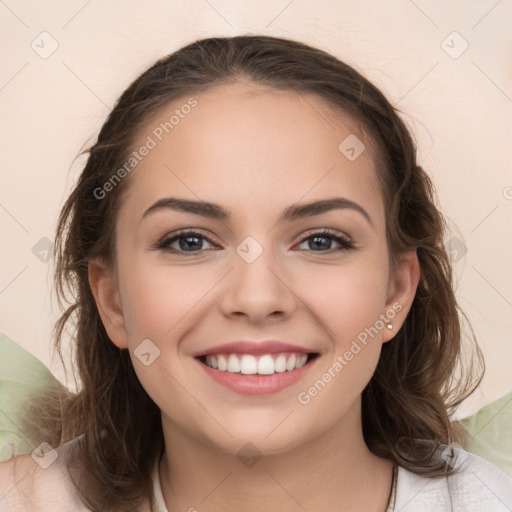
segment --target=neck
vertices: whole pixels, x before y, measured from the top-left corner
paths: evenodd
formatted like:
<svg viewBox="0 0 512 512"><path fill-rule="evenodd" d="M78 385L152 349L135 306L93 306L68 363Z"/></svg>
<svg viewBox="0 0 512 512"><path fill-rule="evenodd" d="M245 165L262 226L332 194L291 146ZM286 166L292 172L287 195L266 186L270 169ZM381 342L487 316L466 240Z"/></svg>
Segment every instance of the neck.
<svg viewBox="0 0 512 512"><path fill-rule="evenodd" d="M360 404L356 404L344 415L342 420L320 435L285 453L265 455L258 459L241 461L239 457L215 447L205 445L189 437L168 418L162 416L166 450L159 467L162 490L169 512L207 510L211 512L278 510L285 512L304 510L311 512L336 510L351 511L385 512L391 492L393 463L372 454L364 442L360 417Z"/></svg>

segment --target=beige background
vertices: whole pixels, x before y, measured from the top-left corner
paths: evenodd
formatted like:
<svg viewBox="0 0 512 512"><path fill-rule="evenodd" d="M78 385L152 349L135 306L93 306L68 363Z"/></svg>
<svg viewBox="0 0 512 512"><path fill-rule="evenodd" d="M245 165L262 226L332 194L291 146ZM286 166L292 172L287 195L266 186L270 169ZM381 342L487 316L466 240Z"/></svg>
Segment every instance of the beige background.
<svg viewBox="0 0 512 512"><path fill-rule="evenodd" d="M2 37L0 78L0 131L1 151L0 220L2 255L0 270L0 329L38 357L62 380L64 375L57 359L51 357L51 328L56 318L56 307L50 304L51 260L45 263L45 237L53 238L58 212L83 162L73 160L84 143L93 141L112 104L131 80L158 58L196 39L252 32L294 38L321 48L352 64L374 82L403 113L418 140L420 164L434 177L441 203L457 238L463 240L468 253L455 252L459 301L471 319L487 359L488 371L479 392L459 411L461 417L512 390L512 273L512 242L510 223L512 215L511 130L512 96L512 0L447 1L369 1L295 0L237 1L231 0L151 1L4 1L0 2L0 17Z"/></svg>

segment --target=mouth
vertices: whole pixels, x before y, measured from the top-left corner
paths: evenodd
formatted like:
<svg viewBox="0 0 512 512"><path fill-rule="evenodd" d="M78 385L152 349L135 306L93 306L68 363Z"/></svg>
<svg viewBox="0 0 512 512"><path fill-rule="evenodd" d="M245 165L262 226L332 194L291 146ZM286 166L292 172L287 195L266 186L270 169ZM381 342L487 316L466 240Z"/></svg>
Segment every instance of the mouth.
<svg viewBox="0 0 512 512"><path fill-rule="evenodd" d="M242 375L251 375L268 376L277 373L287 373L295 371L309 364L319 356L319 353L312 352L308 353L300 352L283 352L281 353L270 353L258 355L252 354L228 353L204 355L196 357L202 364L211 369L221 372L225 372Z"/></svg>
<svg viewBox="0 0 512 512"><path fill-rule="evenodd" d="M200 368L211 380L214 384L218 384L228 390L243 395L270 395L297 384L314 366L320 355L319 353L290 351L288 352L264 353L260 354L232 353L205 354L194 357Z"/></svg>

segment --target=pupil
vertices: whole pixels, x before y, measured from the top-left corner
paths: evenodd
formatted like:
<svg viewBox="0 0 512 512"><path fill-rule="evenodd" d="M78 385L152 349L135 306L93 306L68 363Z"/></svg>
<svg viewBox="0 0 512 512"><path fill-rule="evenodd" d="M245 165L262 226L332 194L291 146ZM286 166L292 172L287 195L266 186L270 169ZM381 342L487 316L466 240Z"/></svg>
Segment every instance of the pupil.
<svg viewBox="0 0 512 512"><path fill-rule="evenodd" d="M329 240L325 237L313 237L313 242L317 247L321 247L329 249L329 244L330 240ZM323 240L327 243L323 243L323 244L318 242L319 240Z"/></svg>
<svg viewBox="0 0 512 512"><path fill-rule="evenodd" d="M184 250L192 248L200 248L201 244L199 241L199 237L188 236L181 239L180 240L180 250ZM187 243L191 240L197 241L195 243L189 244Z"/></svg>

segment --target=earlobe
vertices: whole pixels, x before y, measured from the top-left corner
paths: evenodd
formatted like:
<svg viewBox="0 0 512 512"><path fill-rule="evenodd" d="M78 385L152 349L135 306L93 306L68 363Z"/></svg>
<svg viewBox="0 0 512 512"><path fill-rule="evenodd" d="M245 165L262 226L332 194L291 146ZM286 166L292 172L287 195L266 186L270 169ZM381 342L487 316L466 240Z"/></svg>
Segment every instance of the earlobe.
<svg viewBox="0 0 512 512"><path fill-rule="evenodd" d="M389 281L388 292L388 297L384 313L389 321L386 322L386 327L382 334L382 342L390 341L396 334L404 322L413 302L420 277L420 267L416 250L413 250L400 255Z"/></svg>
<svg viewBox="0 0 512 512"><path fill-rule="evenodd" d="M112 342L121 349L128 348L128 339L126 327L117 285L117 280L114 269L98 260L90 261L88 268L89 283L103 324Z"/></svg>

